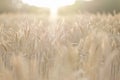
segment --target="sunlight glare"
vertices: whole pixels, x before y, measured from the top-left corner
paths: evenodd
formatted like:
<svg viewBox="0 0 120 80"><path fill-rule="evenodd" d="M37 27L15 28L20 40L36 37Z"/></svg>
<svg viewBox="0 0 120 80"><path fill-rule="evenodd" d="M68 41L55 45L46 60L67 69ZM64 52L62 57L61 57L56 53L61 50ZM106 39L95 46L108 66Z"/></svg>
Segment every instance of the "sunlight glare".
<svg viewBox="0 0 120 80"><path fill-rule="evenodd" d="M28 3L27 4L36 6L41 7L45 7L50 9L51 13L51 15L57 15L57 12L59 8L65 6L74 4L76 0L23 0L24 3Z"/></svg>

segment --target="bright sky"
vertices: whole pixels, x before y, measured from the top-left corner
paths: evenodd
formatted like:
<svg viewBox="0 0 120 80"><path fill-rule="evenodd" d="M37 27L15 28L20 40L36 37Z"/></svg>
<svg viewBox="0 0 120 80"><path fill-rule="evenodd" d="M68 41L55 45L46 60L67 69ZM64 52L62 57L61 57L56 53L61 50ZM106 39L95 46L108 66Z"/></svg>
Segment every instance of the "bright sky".
<svg viewBox="0 0 120 80"><path fill-rule="evenodd" d="M75 0L23 0L23 2L28 4L33 5L40 7L47 7L47 8L60 7L62 6L74 4Z"/></svg>

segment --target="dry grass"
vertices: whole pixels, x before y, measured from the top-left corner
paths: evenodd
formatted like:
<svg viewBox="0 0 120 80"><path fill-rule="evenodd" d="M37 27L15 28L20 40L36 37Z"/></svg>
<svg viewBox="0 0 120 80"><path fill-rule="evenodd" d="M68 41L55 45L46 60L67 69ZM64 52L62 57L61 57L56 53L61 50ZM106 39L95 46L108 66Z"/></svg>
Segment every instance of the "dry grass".
<svg viewBox="0 0 120 80"><path fill-rule="evenodd" d="M120 45L120 16L119 14L114 16L108 15L103 15L81 14L73 16L60 17L58 20L52 23L51 22L48 18L49 17L44 17L39 15L15 14L3 14L1 15L0 16L0 80L120 80Z"/></svg>

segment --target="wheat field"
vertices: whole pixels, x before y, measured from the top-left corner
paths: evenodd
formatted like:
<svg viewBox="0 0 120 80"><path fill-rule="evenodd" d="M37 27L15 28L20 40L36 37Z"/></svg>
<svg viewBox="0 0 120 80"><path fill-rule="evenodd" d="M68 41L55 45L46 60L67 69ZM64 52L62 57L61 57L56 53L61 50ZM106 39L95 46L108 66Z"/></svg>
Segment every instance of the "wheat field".
<svg viewBox="0 0 120 80"><path fill-rule="evenodd" d="M95 15L86 13L87 14L81 14L69 16L63 16L59 17L55 20L51 21L48 17L38 15L30 14L12 14L8 13L10 14L1 14L0 17L0 80L120 80L120 14L116 14L115 16L110 15L100 14Z"/></svg>

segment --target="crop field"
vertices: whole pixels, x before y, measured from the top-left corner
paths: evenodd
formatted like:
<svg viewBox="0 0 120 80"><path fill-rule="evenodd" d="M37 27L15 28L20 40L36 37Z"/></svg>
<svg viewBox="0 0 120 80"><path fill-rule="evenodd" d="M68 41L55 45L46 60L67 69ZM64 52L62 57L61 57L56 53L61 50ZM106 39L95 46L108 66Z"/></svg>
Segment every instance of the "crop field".
<svg viewBox="0 0 120 80"><path fill-rule="evenodd" d="M52 19L48 16L43 16L32 14L19 14L15 13L17 14L1 14L0 17L0 80L120 80L120 14L117 14L113 16L109 14L108 15L102 14L96 14L96 15L85 13L87 14L79 14L70 16L60 16L56 19Z"/></svg>

